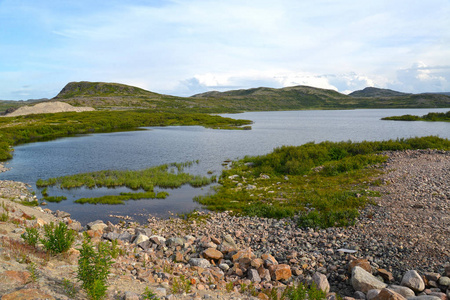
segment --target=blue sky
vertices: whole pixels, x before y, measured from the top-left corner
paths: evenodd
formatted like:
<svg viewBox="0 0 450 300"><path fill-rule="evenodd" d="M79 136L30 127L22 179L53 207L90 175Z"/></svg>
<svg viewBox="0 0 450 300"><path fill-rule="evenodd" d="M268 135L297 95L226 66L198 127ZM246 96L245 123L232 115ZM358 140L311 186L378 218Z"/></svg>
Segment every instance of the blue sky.
<svg viewBox="0 0 450 300"><path fill-rule="evenodd" d="M168 1L146 0L95 0L54 0L0 0L0 99L7 100L53 97L70 81L92 81L115 82L133 85L159 93L187 96L212 90L220 91L263 86L276 88L295 85L306 85L332 89L345 93L371 86L415 93L426 92L450 92L450 0L379 0L375 1L331 0L256 0L252 1L240 0L215 1L211 0L178 0Z"/></svg>

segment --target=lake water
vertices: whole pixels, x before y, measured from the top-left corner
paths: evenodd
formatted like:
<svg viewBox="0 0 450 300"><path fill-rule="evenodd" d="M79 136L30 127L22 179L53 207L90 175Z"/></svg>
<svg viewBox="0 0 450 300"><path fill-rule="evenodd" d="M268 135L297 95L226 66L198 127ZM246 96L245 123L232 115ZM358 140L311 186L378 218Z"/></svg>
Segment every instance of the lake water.
<svg viewBox="0 0 450 300"><path fill-rule="evenodd" d="M86 135L23 145L15 147L14 158L6 165L12 170L0 174L0 180L15 180L29 183L35 189L35 183L37 179L108 169L141 169L166 163L199 160L199 164L186 171L192 173L205 175L210 170L220 176L223 160L242 158L246 155L259 155L269 153L276 147L284 145L300 145L312 141L319 142L327 140L334 141L345 141L382 140L432 135L450 138L450 122L415 122L381 121L382 117L408 114L423 115L429 112L445 112L449 109L377 109L373 110L260 112L251 112L223 116L253 120L252 130L213 130L197 126L185 127L152 127L147 130ZM201 208L191 200L194 196L207 192L209 188L193 188L189 186L184 186L179 189L169 190L170 196L163 200L144 200L130 201L123 205L106 205L74 204L73 200L83 197L95 197L107 193L114 194L129 190L125 188L109 189L73 189L66 192L56 188L49 188L50 196L65 195L69 199L58 203L49 203L49 208L63 210L71 213L72 217L84 223L97 219L118 221L108 215L128 215L141 222L145 222L147 215L168 216L168 212L181 213Z"/></svg>

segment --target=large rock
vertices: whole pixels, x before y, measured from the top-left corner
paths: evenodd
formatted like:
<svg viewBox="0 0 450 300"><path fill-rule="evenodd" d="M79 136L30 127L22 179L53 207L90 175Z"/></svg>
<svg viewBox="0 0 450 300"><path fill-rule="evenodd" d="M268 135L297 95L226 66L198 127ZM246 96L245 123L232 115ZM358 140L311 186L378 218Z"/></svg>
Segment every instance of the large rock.
<svg viewBox="0 0 450 300"><path fill-rule="evenodd" d="M29 272L15 271L9 270L11 271L6 271L2 273L0 273L0 294L9 290L21 287L31 281L31 275Z"/></svg>
<svg viewBox="0 0 450 300"><path fill-rule="evenodd" d="M285 264L280 264L278 265L273 265L269 267L270 275L271 275L271 279L275 281L284 280L288 280L292 275L292 273L289 265Z"/></svg>
<svg viewBox="0 0 450 300"><path fill-rule="evenodd" d="M108 226L101 220L97 220L92 222L91 222L87 224L87 228L94 231L104 231L102 230Z"/></svg>
<svg viewBox="0 0 450 300"><path fill-rule="evenodd" d="M327 293L330 291L330 285L328 281L326 276L324 274L316 272L312 277L313 282L316 284L317 288Z"/></svg>
<svg viewBox="0 0 450 300"><path fill-rule="evenodd" d="M373 298L373 300L405 300L407 299L400 294L394 291L384 288L383 288L378 295Z"/></svg>
<svg viewBox="0 0 450 300"><path fill-rule="evenodd" d="M223 236L222 244L220 246L220 250L225 253L236 251L238 248L235 242L232 237L228 234Z"/></svg>
<svg viewBox="0 0 450 300"><path fill-rule="evenodd" d="M205 269L206 268L210 267L211 265L209 261L205 259L201 258L191 258L189 259L189 263L191 266L195 266L200 267Z"/></svg>
<svg viewBox="0 0 450 300"><path fill-rule="evenodd" d="M450 278L446 276L443 276L439 278L438 282L440 285L450 287Z"/></svg>
<svg viewBox="0 0 450 300"><path fill-rule="evenodd" d="M366 295L367 300L371 300L375 298L381 291L382 290L376 289L372 289L368 291Z"/></svg>
<svg viewBox="0 0 450 300"><path fill-rule="evenodd" d="M256 283L262 282L261 281L261 277L259 275L258 271L254 269L250 269L248 272L248 279L253 282Z"/></svg>
<svg viewBox="0 0 450 300"><path fill-rule="evenodd" d="M219 260L219 259L223 258L223 254L219 251L213 248L209 248L204 251L203 252L204 257L215 260Z"/></svg>
<svg viewBox="0 0 450 300"><path fill-rule="evenodd" d="M390 285L388 288L393 291L400 294L404 297L407 298L416 296L413 290L409 288L404 286L394 285Z"/></svg>
<svg viewBox="0 0 450 300"><path fill-rule="evenodd" d="M361 268L370 273L372 273L372 269L370 264L368 260L364 259L355 259L351 261L350 262L348 268L349 273L351 273L354 267L357 266L361 267Z"/></svg>
<svg viewBox="0 0 450 300"><path fill-rule="evenodd" d="M179 237L174 237L176 238L170 238L166 240L166 245L167 247L171 247L184 246L185 241L184 239Z"/></svg>
<svg viewBox="0 0 450 300"><path fill-rule="evenodd" d="M146 235L142 234L138 234L134 241L134 244L138 244L137 245L149 240L149 237Z"/></svg>
<svg viewBox="0 0 450 300"><path fill-rule="evenodd" d="M416 292L420 292L424 290L425 288L425 284L421 276L414 270L408 270L404 275L401 282L401 285L404 286L411 288L412 290Z"/></svg>
<svg viewBox="0 0 450 300"><path fill-rule="evenodd" d="M351 283L353 287L356 291L361 291L365 293L372 289L382 289L386 287L387 285L382 282L375 277L371 274L363 269L363 268L357 266L353 268L352 272Z"/></svg>

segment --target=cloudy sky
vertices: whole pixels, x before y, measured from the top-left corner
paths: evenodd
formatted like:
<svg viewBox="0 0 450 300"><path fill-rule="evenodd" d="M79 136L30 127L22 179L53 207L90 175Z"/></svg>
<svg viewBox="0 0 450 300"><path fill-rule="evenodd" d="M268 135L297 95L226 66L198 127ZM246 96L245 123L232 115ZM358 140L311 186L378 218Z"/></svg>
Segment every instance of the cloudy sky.
<svg viewBox="0 0 450 300"><path fill-rule="evenodd" d="M450 0L249 0L19 0L0 0L0 99L7 100L53 97L70 81L96 81L125 83L160 93L185 96L212 90L227 90L265 86L275 88L296 85L306 85L337 90L344 93L372 86L407 92L450 92Z"/></svg>

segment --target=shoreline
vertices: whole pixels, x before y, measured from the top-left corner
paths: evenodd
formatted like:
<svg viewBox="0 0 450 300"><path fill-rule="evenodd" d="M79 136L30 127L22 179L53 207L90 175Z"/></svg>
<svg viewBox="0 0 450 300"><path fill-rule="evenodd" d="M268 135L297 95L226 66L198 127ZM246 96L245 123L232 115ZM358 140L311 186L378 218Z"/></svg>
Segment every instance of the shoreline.
<svg viewBox="0 0 450 300"><path fill-rule="evenodd" d="M184 274L193 281L192 292L182 295L177 294L170 299L207 299L206 295L213 295L223 299L234 297L251 300L251 295L241 293L240 284L252 285L257 290L284 286L297 282L310 282L316 274L325 274L332 291L344 296L353 296L356 290L350 281L348 265L356 259L362 260L375 275L383 268L393 277L389 283L400 284L406 271L415 270L425 277L430 273L450 276L447 272L450 254L450 151L422 150L408 150L388 153L389 158L384 167L385 173L379 177L383 184L374 188L383 195L373 199L374 203L363 209L356 225L344 228L333 227L325 229L298 228L293 220L285 219L280 220L232 216L227 213L202 213L189 215L186 219L175 218L163 219L150 217L147 224L138 224L125 220L116 224L91 221L87 231L95 241L118 239L125 253L136 253L117 258L110 279L109 295L127 292L140 294L147 285L159 293L169 295L176 274ZM279 265L288 266L290 274L289 279L275 280L263 270L270 270L270 266L264 266L257 278L249 274L253 268L233 258L236 253L249 254L249 258L270 255ZM22 209L29 215L36 211L36 220L26 220L25 225L32 225L41 221L60 220L70 224L79 231L85 230L66 213L39 208L23 207L17 204L17 213ZM15 227L9 223L0 223L3 237L19 238L23 226ZM6 189L14 197L23 195L26 185L8 181ZM41 290L57 297L55 285L42 279L39 283ZM68 277L67 273L57 275L56 261L54 267L39 266L39 272ZM207 260L216 264L193 267L193 258ZM221 251L222 260L207 255L210 248ZM4 265L0 271L24 269L23 263L9 267ZM64 268L76 269L76 260L69 262L62 261ZM234 250L226 251L227 240ZM234 282L230 294L227 290L227 285Z"/></svg>

